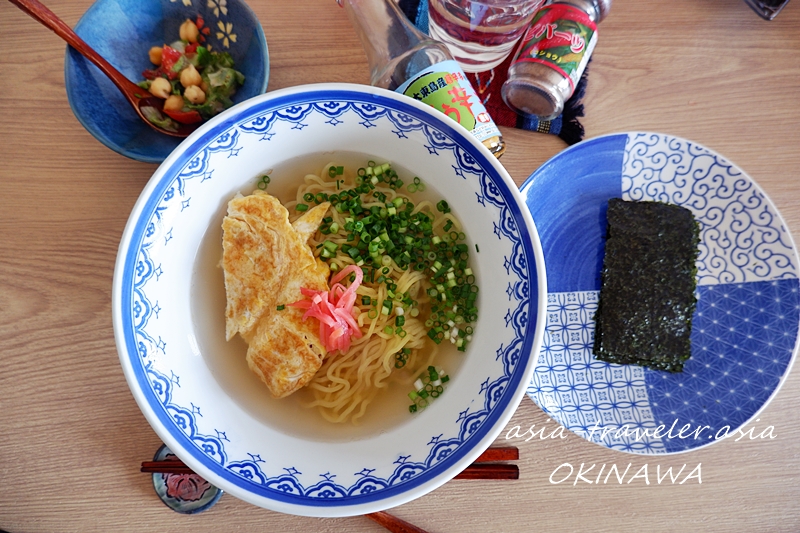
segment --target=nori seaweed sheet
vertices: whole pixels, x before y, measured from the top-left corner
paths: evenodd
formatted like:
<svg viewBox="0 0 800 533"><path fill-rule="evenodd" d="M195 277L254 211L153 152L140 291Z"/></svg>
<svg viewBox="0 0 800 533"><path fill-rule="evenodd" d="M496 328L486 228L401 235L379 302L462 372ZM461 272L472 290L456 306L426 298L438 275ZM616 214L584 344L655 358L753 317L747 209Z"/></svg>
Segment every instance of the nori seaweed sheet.
<svg viewBox="0 0 800 533"><path fill-rule="evenodd" d="M616 198L608 201L606 244L599 302L595 318L594 354L597 359L612 363L641 365L657 370L681 372L684 361L690 357L691 320L696 306L696 259L698 254L699 226L690 210L679 206L657 202L626 201Z"/></svg>

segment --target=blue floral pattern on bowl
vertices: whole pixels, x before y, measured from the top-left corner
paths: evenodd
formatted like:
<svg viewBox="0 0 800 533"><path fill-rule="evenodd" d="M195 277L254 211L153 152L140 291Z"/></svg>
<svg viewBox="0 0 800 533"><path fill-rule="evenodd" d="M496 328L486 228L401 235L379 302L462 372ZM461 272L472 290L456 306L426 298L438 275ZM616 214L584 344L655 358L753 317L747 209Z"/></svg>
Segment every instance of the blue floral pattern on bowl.
<svg viewBox="0 0 800 533"><path fill-rule="evenodd" d="M605 447L640 454L674 453L695 449L736 433L767 404L788 372L796 349L800 309L797 251L776 207L752 180L728 160L695 143L667 135L648 133L632 133L603 137L583 142L551 159L528 179L522 189L541 234L548 274L548 302L546 335L528 395L547 413L570 430ZM693 320L692 353L682 373L673 374L631 365L615 365L596 360L592 354L595 314L599 297L606 201L613 197L634 200L654 200L680 205L692 210L701 227L697 280L698 305Z"/></svg>
<svg viewBox="0 0 800 533"><path fill-rule="evenodd" d="M282 91L250 102L245 108L231 110L194 135L179 153L168 159L145 190L126 230L115 282L115 316L121 360L133 392L158 434L183 460L216 486L257 504L287 512L325 516L356 513L390 506L430 490L456 474L482 445L487 446L510 417L529 380L533 365L532 351L542 342L544 301L541 259L535 230L510 178L500 179L496 161L472 139L415 102L379 89L346 85L333 85L315 89ZM167 287L180 282L173 256L185 246L199 203L211 195L211 206L220 204L213 187L225 189L219 173L239 161L247 161L281 147L295 146L293 139L317 139L322 152L336 134L360 139L366 153L379 154L388 143L406 147L437 168L448 170L444 183L454 191L448 198L455 210L470 210L473 227L468 233L479 246L478 275L488 293L480 297L491 302L492 312L483 314L471 348L473 372L462 371L450 384L464 387L461 393L452 387L413 422L425 428L376 445L366 444L362 456L317 466L311 458L296 460L272 456L268 446L258 450L251 440L242 445L242 428L209 412L219 407L202 394L189 393L193 378L181 364L182 353L203 349L186 345L183 328L164 324L165 317L180 315ZM360 443L346 444L355 450Z"/></svg>

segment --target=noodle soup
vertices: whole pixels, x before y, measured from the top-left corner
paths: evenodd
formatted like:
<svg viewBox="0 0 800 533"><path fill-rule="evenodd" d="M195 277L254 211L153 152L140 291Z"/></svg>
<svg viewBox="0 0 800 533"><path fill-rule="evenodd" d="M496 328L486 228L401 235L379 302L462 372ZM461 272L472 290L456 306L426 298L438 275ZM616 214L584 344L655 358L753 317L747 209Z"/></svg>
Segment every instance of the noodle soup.
<svg viewBox="0 0 800 533"><path fill-rule="evenodd" d="M239 336L225 342L225 291L220 263L222 230L220 224L212 223L204 238L195 263L192 284L192 305L194 309L219 309L218 313L192 313L198 335L196 342L200 352L219 383L239 405L257 419L286 433L314 440L336 441L356 439L380 433L409 421L421 413L409 413L409 392L414 390L415 379L431 365L455 379L464 356L447 337L438 345L429 338L426 323L432 301L437 302L418 282L423 276L410 268L396 282L398 294L406 291L400 282L419 287L412 299L419 305L409 306L399 327L396 312L383 315L383 302L389 300L385 283L381 295L366 287L360 289L356 304L368 315L368 309L374 309L373 317L362 321L361 330L368 334L372 323L383 317L380 330L372 327L373 335L358 339L346 354L330 353L312 383L287 398L274 399L260 380L248 367L245 357L247 345ZM263 169L272 178L266 191L279 198L289 210L292 221L303 213L295 208L323 189L329 192L353 188L356 168L364 167L370 157L356 153L335 152L288 161L275 168ZM374 396L355 422L351 424L352 415L361 413L364 402L358 402L340 423L330 422L348 408L330 409L323 413L308 405L332 400L323 390L339 382L346 372L351 380L358 370L351 368L345 372L335 367L348 367L346 359L362 347L362 343L371 343L372 363L367 370L384 385L378 391L363 389L362 395ZM442 198L437 191L428 189L410 194L406 191L414 176L393 164L394 169L403 181L402 193L418 205L427 202L428 210ZM330 257L328 263L342 268L346 263L341 254L348 232L341 231L337 240L338 254ZM318 253L324 242L335 240L319 232L308 243ZM402 347L412 348L404 364L386 357L402 351ZM331 161L345 168L340 176L327 176L325 171ZM226 205L221 205L213 220L221 221L225 214ZM331 216L344 225L347 217ZM410 312L415 306L420 314L414 318ZM390 319L393 330L390 335L386 331ZM330 230L335 221L322 225ZM254 190L260 176L252 180ZM316 179L305 176L324 174ZM408 335L399 337L400 328ZM428 409L435 409L435 399Z"/></svg>

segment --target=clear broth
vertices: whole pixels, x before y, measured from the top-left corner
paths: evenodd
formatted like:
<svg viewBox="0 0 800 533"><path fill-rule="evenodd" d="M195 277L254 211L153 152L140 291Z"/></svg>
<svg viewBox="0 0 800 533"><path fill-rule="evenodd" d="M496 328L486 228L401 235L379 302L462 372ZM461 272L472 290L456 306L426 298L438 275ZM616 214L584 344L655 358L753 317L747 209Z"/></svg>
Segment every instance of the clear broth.
<svg viewBox="0 0 800 533"><path fill-rule="evenodd" d="M369 404L365 413L357 422L332 423L323 418L316 408L302 406L313 399L312 391L305 388L285 398L275 399L265 385L249 368L246 361L247 344L238 335L230 341L225 341L225 319L226 297L223 272L219 265L222 257L222 222L227 210L227 199L220 207L202 240L194 264L191 293L191 305L197 346L208 367L226 394L253 418L283 433L311 440L330 441L352 441L383 433L411 421L415 415L409 413L408 387L394 382ZM318 174L324 165L333 162L351 169L363 166L374 157L354 152L328 152L291 160L253 176L251 189L243 188L240 192L245 195L250 194L263 174L270 174L271 182L267 191L285 203L295 198L297 188L306 174ZM436 366L444 368L451 377L456 377L464 355L451 344L443 341L436 359ZM425 192L413 194L414 200L442 198L428 187ZM407 184L414 175L392 162L393 167ZM434 343L427 339L427 345L432 348ZM427 409L435 409L435 400Z"/></svg>

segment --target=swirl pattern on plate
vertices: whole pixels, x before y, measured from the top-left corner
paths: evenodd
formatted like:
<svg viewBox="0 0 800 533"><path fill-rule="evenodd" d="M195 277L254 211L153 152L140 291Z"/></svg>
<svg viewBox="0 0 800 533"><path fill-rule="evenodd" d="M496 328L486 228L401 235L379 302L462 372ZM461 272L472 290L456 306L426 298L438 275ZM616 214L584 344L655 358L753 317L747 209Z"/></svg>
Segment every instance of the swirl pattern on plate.
<svg viewBox="0 0 800 533"><path fill-rule="evenodd" d="M622 182L623 198L630 200L654 200L683 206L692 210L701 226L700 256L698 260L698 285L729 283L791 278L797 278L797 266L794 262L795 255L788 232L772 206L758 186L727 160L703 147L685 140L654 134L637 134L628 137L623 165Z"/></svg>
<svg viewBox="0 0 800 533"><path fill-rule="evenodd" d="M754 181L726 159L695 143L667 135L652 133L634 133L597 138L580 144L551 159L523 185L523 192L541 233L549 279L557 279L556 289L549 287L545 340L528 393L556 421L588 440L612 449L641 454L675 453L695 449L736 433L769 401L788 372L796 350L800 309L797 251L778 211ZM700 254L697 261L698 303L693 320L691 356L681 373L673 374L631 365L615 365L593 359L594 317L599 296L601 264L570 253L602 247L606 201L616 196L627 200L660 201L690 208L701 226ZM581 194L560 183L580 180Z"/></svg>

